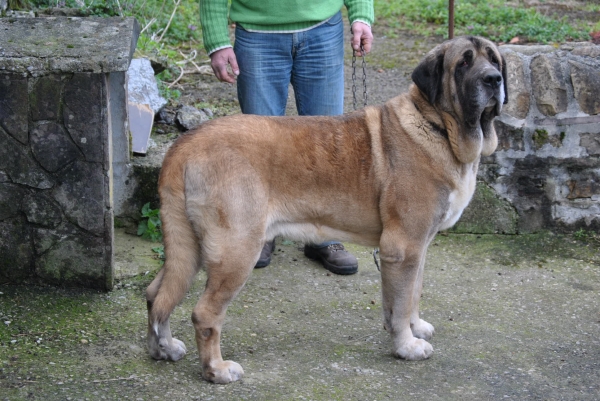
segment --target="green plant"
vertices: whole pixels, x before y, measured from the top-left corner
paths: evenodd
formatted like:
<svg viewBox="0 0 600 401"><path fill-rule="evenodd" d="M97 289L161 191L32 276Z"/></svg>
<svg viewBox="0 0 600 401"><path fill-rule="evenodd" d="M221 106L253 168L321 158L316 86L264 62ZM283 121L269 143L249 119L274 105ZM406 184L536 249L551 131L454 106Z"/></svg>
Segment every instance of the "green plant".
<svg viewBox="0 0 600 401"><path fill-rule="evenodd" d="M165 256L164 249L164 245L162 245L155 247L151 248L153 252L154 252L157 254L157 258L161 261L161 264L164 264Z"/></svg>
<svg viewBox="0 0 600 401"><path fill-rule="evenodd" d="M579 230L573 233L574 238L579 239L579 240L586 239L588 235L586 231L583 229L579 229Z"/></svg>
<svg viewBox="0 0 600 401"><path fill-rule="evenodd" d="M594 242L600 244L600 234L592 231L588 231L582 228L572 234L575 239L579 241L592 243Z"/></svg>
<svg viewBox="0 0 600 401"><path fill-rule="evenodd" d="M157 83L160 95L167 100L172 100L170 99L177 100L181 95L181 91L178 89L174 89L170 88L166 82L173 79L170 70L167 69L156 76L157 78Z"/></svg>
<svg viewBox="0 0 600 401"><path fill-rule="evenodd" d="M137 235L143 238L148 239L154 242L158 242L162 241L162 235L160 215L160 209L151 209L150 203L146 203L143 207L141 211L142 217L138 225Z"/></svg>
<svg viewBox="0 0 600 401"><path fill-rule="evenodd" d="M9 9L16 10L27 9L31 7L31 1L29 0L8 0L7 4Z"/></svg>

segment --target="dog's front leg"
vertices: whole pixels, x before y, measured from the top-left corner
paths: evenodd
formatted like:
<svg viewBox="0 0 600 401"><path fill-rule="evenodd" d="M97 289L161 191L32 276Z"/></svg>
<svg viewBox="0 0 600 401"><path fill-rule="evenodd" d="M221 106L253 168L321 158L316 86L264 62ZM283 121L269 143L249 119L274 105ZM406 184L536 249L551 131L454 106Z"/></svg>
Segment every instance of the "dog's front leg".
<svg viewBox="0 0 600 401"><path fill-rule="evenodd" d="M415 337L411 328L411 317L413 313L414 303L419 301L415 296L415 291L419 281L419 270L424 252L423 244L409 240L401 240L399 235L383 235L380 245L383 309L386 329L390 332L393 342L393 352L395 356L409 360L420 360L429 358L433 352L433 347L427 341Z"/></svg>
<svg viewBox="0 0 600 401"><path fill-rule="evenodd" d="M414 337L425 340L429 340L433 335L435 331L433 325L420 318L419 311L419 303L422 291L424 267L425 263L425 255L426 249L424 249L420 261L417 279L414 288L411 319L410 322L411 329Z"/></svg>

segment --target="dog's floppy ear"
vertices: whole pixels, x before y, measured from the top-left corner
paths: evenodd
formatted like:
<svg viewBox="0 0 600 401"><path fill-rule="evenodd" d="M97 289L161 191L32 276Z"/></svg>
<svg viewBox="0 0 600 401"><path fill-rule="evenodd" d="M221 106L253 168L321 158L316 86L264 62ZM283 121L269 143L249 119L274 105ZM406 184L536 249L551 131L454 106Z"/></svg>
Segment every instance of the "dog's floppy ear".
<svg viewBox="0 0 600 401"><path fill-rule="evenodd" d="M507 74L507 65L506 60L502 54L501 56L501 60L502 64L501 73L503 80L504 96L504 100L503 104L507 104L508 102L508 95Z"/></svg>
<svg viewBox="0 0 600 401"><path fill-rule="evenodd" d="M431 104L435 104L439 95L440 95L443 90L442 81L443 75L444 53L441 45L430 51L414 70L411 77L413 81L423 94L425 94Z"/></svg>

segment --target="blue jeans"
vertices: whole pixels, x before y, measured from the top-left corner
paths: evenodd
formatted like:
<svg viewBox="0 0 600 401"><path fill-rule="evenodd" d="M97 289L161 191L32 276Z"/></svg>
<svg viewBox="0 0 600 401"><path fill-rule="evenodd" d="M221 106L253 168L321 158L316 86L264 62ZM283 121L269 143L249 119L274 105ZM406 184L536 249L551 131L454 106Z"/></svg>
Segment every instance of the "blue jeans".
<svg viewBox="0 0 600 401"><path fill-rule="evenodd" d="M236 29L236 37L234 48L240 71L237 81L238 97L243 114L272 115L285 115L289 83L294 89L298 115L337 115L343 113L344 88L344 36L341 12L332 17L326 22L310 30L294 33L263 33L246 31L238 25Z"/></svg>
<svg viewBox="0 0 600 401"><path fill-rule="evenodd" d="M237 77L238 99L243 114L279 116L285 115L288 93L288 89L290 82L294 90L297 110L299 115L338 115L343 113L344 91L344 31L341 11L326 22L307 31L292 33L272 33L250 32L236 25L234 49L241 74ZM331 241L312 246L319 248L327 246L336 242Z"/></svg>

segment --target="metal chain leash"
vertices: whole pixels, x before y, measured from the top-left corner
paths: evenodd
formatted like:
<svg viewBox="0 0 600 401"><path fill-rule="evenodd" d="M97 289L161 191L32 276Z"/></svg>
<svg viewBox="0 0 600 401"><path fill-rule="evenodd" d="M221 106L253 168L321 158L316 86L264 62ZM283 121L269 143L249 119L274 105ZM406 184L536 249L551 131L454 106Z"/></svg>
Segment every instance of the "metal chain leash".
<svg viewBox="0 0 600 401"><path fill-rule="evenodd" d="M363 107L367 106L368 97L367 93L366 72L366 65L364 48L361 45L362 64L363 78L362 76L363 84ZM355 111L357 108L356 83L356 56L353 51L352 62L352 83L353 103L353 107Z"/></svg>
<svg viewBox="0 0 600 401"><path fill-rule="evenodd" d="M367 86L366 79L366 65L364 48L361 45L362 64L363 78L363 107L366 107L368 102ZM353 102L353 106L354 110L357 110L356 84L356 56L353 51L352 64L352 84ZM378 261L379 248L374 249L372 254L373 256L374 262L379 272L380 268L379 259Z"/></svg>

